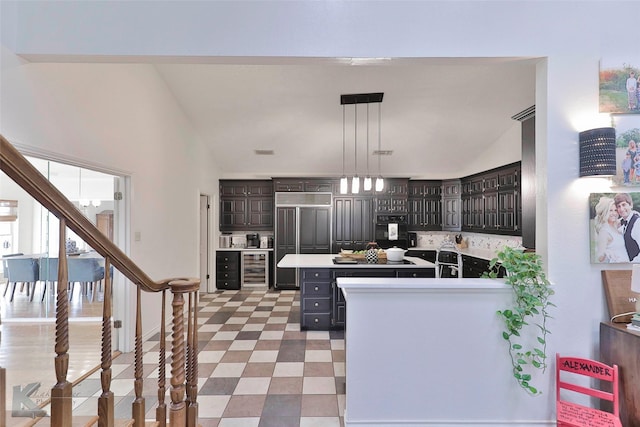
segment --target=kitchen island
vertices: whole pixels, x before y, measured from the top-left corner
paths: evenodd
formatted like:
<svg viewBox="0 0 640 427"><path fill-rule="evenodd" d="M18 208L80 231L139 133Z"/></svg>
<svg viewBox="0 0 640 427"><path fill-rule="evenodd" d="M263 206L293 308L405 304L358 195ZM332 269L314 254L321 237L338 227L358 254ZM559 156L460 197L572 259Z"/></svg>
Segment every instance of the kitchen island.
<svg viewBox="0 0 640 427"><path fill-rule="evenodd" d="M286 254L277 266L281 268L294 268L299 269L300 297L300 326L302 330L317 330L344 329L346 318L346 305L343 293L336 285L337 278L344 277L369 278L435 278L438 274L435 263L414 257L405 257L402 262L370 263L335 263L333 259L341 257L335 254Z"/></svg>

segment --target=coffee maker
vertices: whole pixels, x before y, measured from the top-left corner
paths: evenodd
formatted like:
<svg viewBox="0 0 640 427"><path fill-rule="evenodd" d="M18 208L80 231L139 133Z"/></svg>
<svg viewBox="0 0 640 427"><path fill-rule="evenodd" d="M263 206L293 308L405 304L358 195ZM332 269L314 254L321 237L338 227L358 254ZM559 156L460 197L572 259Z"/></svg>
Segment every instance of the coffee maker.
<svg viewBox="0 0 640 427"><path fill-rule="evenodd" d="M258 233L251 233L246 235L246 244L247 248L259 248L260 246L260 238Z"/></svg>

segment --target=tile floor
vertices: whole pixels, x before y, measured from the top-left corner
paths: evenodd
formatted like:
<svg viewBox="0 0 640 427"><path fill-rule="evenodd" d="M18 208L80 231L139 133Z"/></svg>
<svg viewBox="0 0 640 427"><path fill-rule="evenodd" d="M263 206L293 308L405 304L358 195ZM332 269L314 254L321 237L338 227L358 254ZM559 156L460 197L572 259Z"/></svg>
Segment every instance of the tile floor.
<svg viewBox="0 0 640 427"><path fill-rule="evenodd" d="M199 396L199 422L204 427L298 427L344 427L345 383L344 331L299 331L299 291L237 290L202 295L199 302ZM114 359L112 389L116 397L116 418L127 418L130 414L133 397L133 352ZM144 343L145 352L143 358L145 381L143 393L146 399L147 418L154 418L157 399L158 335ZM74 389L74 415L94 415L100 388L99 370Z"/></svg>

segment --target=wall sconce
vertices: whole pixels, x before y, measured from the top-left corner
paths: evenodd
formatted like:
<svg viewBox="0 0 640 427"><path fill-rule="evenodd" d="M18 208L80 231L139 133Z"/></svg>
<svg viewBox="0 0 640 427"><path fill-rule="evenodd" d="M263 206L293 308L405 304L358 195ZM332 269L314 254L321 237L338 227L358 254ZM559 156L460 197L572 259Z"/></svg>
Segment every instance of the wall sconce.
<svg viewBox="0 0 640 427"><path fill-rule="evenodd" d="M594 176L609 176L616 175L616 136L615 129L610 127L587 130L579 133L580 162L579 177Z"/></svg>

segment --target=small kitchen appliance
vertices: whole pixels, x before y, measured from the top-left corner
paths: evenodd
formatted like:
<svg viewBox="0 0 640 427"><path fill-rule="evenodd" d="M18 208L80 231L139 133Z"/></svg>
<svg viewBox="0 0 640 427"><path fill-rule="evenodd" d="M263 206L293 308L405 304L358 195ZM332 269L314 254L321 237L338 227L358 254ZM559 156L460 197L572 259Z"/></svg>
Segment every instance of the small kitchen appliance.
<svg viewBox="0 0 640 427"><path fill-rule="evenodd" d="M246 235L246 244L247 248L259 248L260 246L260 238L258 233L251 233Z"/></svg>
<svg viewBox="0 0 640 427"><path fill-rule="evenodd" d="M219 247L222 248L231 248L232 246L232 236L230 235L224 234L219 236Z"/></svg>

